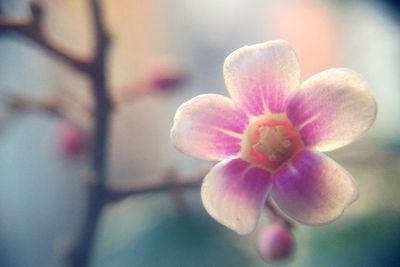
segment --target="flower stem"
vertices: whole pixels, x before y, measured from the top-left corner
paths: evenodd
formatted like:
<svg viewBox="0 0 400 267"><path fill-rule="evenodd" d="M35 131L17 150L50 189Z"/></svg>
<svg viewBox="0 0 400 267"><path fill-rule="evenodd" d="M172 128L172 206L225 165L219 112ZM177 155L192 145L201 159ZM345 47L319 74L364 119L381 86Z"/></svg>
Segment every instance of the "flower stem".
<svg viewBox="0 0 400 267"><path fill-rule="evenodd" d="M289 230L293 229L295 226L293 222L289 220L286 216L281 213L275 205L275 204L272 203L271 199L268 198L265 204L265 206L271 216L273 220L279 222Z"/></svg>

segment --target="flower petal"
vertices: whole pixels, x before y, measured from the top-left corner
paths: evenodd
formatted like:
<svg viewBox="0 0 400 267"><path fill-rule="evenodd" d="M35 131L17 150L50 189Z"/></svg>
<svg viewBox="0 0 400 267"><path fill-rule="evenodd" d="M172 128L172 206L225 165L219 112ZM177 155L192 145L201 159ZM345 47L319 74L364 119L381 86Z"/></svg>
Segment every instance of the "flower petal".
<svg viewBox="0 0 400 267"><path fill-rule="evenodd" d="M288 215L292 218L304 224L313 225L322 225L327 224L338 218L343 212L343 210L358 198L358 189L351 175L344 169L334 161L321 153L304 150L294 157L291 163L279 170L274 175L274 181L272 189L272 196L277 205Z"/></svg>
<svg viewBox="0 0 400 267"><path fill-rule="evenodd" d="M248 123L248 117L237 109L234 105L232 100L221 95L209 94L198 96L183 104L179 107L176 113L173 127L171 131L171 138L173 143L178 149L187 154L196 157L211 160L218 160L237 155L240 150L240 146L241 136Z"/></svg>
<svg viewBox="0 0 400 267"><path fill-rule="evenodd" d="M348 69L329 69L311 77L301 85L301 90L291 99L287 109L287 114L292 123L299 129L304 143L306 147L311 147L321 151L329 151L343 146L351 142L369 129L376 117L377 109L376 102L359 75L353 71Z"/></svg>
<svg viewBox="0 0 400 267"><path fill-rule="evenodd" d="M268 110L272 113L280 113L285 111L289 96L296 90L300 82L300 70L297 58L294 52L286 41L271 41L265 43L243 47L235 51L226 58L224 65L224 77L227 88L234 100L238 102L243 109L248 113L255 116L264 114Z"/></svg>
<svg viewBox="0 0 400 267"><path fill-rule="evenodd" d="M216 220L240 234L246 234L251 232L256 226L259 216L267 197L271 182L271 175L266 171L240 159L233 159L222 161L214 166L205 178L202 186L201 193L202 200L206 210Z"/></svg>

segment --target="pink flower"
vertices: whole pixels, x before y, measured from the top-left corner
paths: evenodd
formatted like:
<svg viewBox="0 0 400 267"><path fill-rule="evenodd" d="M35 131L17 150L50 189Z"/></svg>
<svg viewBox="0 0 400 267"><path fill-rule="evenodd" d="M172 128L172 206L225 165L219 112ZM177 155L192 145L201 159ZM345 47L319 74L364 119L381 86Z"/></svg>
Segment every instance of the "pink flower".
<svg viewBox="0 0 400 267"><path fill-rule="evenodd" d="M361 135L371 126L375 119L377 111L375 100L358 74L348 69L329 69L317 74L300 84L300 68L295 54L286 41L273 41L241 48L228 56L224 64L224 79L232 99L217 94L207 94L198 96L180 106L176 113L171 135L172 141L177 148L186 154L203 159L219 161L205 177L201 191L202 200L207 211L218 221L240 234L246 234L254 229L268 195L270 195L279 208L294 220L309 225L323 225L331 222L340 216L345 208L358 198L358 189L351 175L334 161L320 152L333 150L348 144Z"/></svg>

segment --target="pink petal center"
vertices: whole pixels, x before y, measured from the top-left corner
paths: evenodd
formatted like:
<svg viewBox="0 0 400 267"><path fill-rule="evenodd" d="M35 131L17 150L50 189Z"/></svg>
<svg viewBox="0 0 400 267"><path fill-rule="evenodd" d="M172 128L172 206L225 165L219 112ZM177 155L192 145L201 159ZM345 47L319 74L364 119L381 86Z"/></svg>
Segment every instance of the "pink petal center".
<svg viewBox="0 0 400 267"><path fill-rule="evenodd" d="M245 137L242 143L242 158L250 162L263 167L271 171L275 170L291 159L294 155L302 149L303 145L302 141L298 132L291 124L285 115L280 114L278 115L268 115L251 123L246 132Z"/></svg>

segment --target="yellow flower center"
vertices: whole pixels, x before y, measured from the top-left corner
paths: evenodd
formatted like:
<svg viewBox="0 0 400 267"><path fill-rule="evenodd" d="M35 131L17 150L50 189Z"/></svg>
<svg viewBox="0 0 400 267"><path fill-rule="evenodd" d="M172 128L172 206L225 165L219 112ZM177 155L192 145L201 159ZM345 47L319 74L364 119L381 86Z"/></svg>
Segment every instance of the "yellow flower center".
<svg viewBox="0 0 400 267"><path fill-rule="evenodd" d="M282 115L274 115L272 116L266 116L251 122L245 133L245 137L242 143L242 149L241 154L243 159L256 164L273 172L293 157L296 153L302 149L303 145L298 131L291 125L286 116Z"/></svg>
<svg viewBox="0 0 400 267"><path fill-rule="evenodd" d="M295 150L294 142L293 137L288 134L284 126L279 125L274 127L265 127L259 128L259 133L260 137L258 142L253 145L253 149L263 154L269 161L276 162L282 162L290 158L293 154Z"/></svg>

